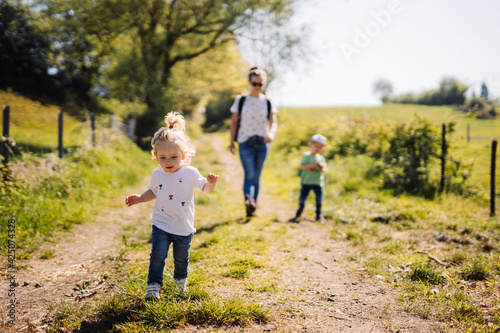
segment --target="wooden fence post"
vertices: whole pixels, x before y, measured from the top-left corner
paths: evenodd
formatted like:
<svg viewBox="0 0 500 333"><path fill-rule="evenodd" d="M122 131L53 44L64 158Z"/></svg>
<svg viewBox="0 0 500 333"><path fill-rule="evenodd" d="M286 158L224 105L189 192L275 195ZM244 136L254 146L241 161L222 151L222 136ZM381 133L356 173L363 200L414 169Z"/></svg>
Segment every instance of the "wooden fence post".
<svg viewBox="0 0 500 333"><path fill-rule="evenodd" d="M467 124L467 141L469 144L471 139L470 134L470 124Z"/></svg>
<svg viewBox="0 0 500 333"><path fill-rule="evenodd" d="M95 147L95 113L91 113L90 117L91 123L91 129L92 143L92 147Z"/></svg>
<svg viewBox="0 0 500 333"><path fill-rule="evenodd" d="M9 162L9 153L8 140L9 136L10 114L10 106L5 106L4 104L3 109L3 124L2 145L2 150L3 162L6 166Z"/></svg>
<svg viewBox="0 0 500 333"><path fill-rule="evenodd" d="M62 158L63 156L63 112L61 111L59 111L58 120L58 152L59 158Z"/></svg>
<svg viewBox="0 0 500 333"><path fill-rule="evenodd" d="M490 196L490 216L494 216L495 214L495 183L496 163L496 159L497 141L493 140L492 144L491 165L491 175L490 180L491 184L490 191L491 191Z"/></svg>
<svg viewBox="0 0 500 333"><path fill-rule="evenodd" d="M446 126L444 123L442 126L442 143L441 164L441 174L440 187L439 191L440 193L444 190L445 182L445 164L447 151L446 142Z"/></svg>

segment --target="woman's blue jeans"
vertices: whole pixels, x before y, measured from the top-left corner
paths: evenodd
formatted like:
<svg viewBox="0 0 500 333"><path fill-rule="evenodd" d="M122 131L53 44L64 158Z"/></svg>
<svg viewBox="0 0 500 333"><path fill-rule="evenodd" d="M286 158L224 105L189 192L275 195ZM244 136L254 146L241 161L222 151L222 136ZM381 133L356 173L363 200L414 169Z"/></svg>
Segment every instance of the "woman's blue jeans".
<svg viewBox="0 0 500 333"><path fill-rule="evenodd" d="M239 153L245 175L243 187L244 197L246 201L248 195L257 202L258 195L259 191L261 174L269 151L269 144L264 143L264 138L260 136L252 136L246 141L239 144Z"/></svg>
<svg viewBox="0 0 500 333"><path fill-rule="evenodd" d="M182 279L188 277L189 251L193 236L193 234L186 236L175 235L164 231L154 226L152 228L152 250L150 256L150 260L148 280L148 285L153 282L155 282L163 286L163 273L165 264L165 260L167 257L170 244L173 243L174 273L174 279Z"/></svg>

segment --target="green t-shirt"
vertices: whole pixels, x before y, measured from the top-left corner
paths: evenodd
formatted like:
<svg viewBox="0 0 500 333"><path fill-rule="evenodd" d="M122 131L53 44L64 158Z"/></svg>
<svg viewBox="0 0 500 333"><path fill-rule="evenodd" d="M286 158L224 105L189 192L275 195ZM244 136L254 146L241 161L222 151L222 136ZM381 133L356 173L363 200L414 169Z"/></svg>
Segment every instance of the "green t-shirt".
<svg viewBox="0 0 500 333"><path fill-rule="evenodd" d="M301 184L306 185L318 185L322 187L324 186L324 174L316 167L314 171L307 170L301 170L300 177L301 175ZM323 165L323 171L327 170L326 169L326 160L321 154L313 155L310 150L302 155L301 165L311 164L317 161Z"/></svg>

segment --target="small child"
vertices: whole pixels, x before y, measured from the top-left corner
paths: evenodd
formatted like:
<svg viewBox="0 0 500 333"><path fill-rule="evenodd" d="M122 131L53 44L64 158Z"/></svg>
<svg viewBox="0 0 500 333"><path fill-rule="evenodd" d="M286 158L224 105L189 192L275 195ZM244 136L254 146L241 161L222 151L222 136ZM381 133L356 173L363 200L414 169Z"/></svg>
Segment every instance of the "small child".
<svg viewBox="0 0 500 333"><path fill-rule="evenodd" d="M152 155L161 165L152 172L148 190L140 195L133 194L126 197L125 202L129 207L136 204L156 199L152 220L152 248L151 252L148 278L145 299L160 299L160 291L163 285L163 272L170 244L173 243L174 273L174 279L178 288L183 291L187 289L187 283L189 256L189 251L193 235L197 231L194 227L194 189L210 194L215 187L219 176L210 173L205 179L196 168L189 166L192 157L195 153L195 148L189 143L189 138L185 133L185 121L183 116L176 112L170 112L165 118L166 127L160 128L155 134L151 142L152 148Z"/></svg>
<svg viewBox="0 0 500 333"><path fill-rule="evenodd" d="M299 207L296 213L296 216L289 221L294 222L298 222L304 209L307 197L310 191L313 190L316 196L316 221L320 222L324 222L325 220L321 213L324 182L324 171L326 171L327 166L325 158L320 154L323 150L326 143L326 138L320 134L315 134L312 138L310 144L311 150L302 155L301 164L301 189L299 201Z"/></svg>

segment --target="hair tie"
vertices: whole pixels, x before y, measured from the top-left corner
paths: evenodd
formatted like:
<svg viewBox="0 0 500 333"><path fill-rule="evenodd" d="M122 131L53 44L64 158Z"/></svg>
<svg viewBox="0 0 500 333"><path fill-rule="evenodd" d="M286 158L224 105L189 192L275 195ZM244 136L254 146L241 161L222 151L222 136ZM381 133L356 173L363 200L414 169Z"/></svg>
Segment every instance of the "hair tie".
<svg viewBox="0 0 500 333"><path fill-rule="evenodd" d="M173 129L174 127L175 126L171 125L170 124L169 129Z"/></svg>

